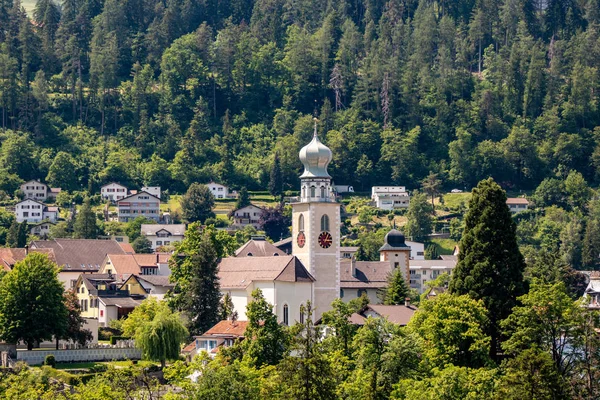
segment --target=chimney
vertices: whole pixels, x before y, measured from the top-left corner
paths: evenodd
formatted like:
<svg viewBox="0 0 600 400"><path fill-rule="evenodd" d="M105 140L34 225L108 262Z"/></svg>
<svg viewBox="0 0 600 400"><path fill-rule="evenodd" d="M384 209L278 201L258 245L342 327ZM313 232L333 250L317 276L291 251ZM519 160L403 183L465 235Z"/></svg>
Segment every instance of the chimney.
<svg viewBox="0 0 600 400"><path fill-rule="evenodd" d="M407 307L410 307L411 303L410 305L410 299L409 297L405 297L405 301L404 305Z"/></svg>
<svg viewBox="0 0 600 400"><path fill-rule="evenodd" d="M351 258L351 271L352 277L356 277L356 260L354 255L352 255Z"/></svg>
<svg viewBox="0 0 600 400"><path fill-rule="evenodd" d="M24 246L25 250L25 255L27 256L29 252L29 247L27 244Z"/></svg>

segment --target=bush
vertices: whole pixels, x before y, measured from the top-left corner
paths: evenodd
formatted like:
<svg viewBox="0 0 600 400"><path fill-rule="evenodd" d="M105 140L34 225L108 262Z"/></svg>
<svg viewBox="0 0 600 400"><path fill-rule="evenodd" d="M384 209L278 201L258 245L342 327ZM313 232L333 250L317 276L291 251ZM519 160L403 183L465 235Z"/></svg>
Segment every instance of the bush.
<svg viewBox="0 0 600 400"><path fill-rule="evenodd" d="M115 345L118 340L127 340L131 338L126 336L120 336L114 335L110 337L110 343L111 345Z"/></svg>
<svg viewBox="0 0 600 400"><path fill-rule="evenodd" d="M51 366L53 369L56 365L56 360L54 355L50 354L46 356L44 361L44 365Z"/></svg>
<svg viewBox="0 0 600 400"><path fill-rule="evenodd" d="M98 331L98 339L101 340L110 340L111 337L115 335L121 335L122 333L120 330L112 328L106 327L100 327Z"/></svg>
<svg viewBox="0 0 600 400"><path fill-rule="evenodd" d="M96 364L90 368L89 369L90 372L95 373L99 373L107 371L108 368L106 364Z"/></svg>

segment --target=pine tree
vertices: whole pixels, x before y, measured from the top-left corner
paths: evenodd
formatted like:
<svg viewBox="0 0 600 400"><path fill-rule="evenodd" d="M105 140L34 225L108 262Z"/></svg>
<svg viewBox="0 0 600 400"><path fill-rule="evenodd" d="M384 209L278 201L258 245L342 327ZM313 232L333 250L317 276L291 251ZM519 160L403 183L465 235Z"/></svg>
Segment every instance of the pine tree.
<svg viewBox="0 0 600 400"><path fill-rule="evenodd" d="M249 195L247 190L246 187L242 187L239 192L235 207L236 210L247 206L251 204Z"/></svg>
<svg viewBox="0 0 600 400"><path fill-rule="evenodd" d="M281 168L280 163L279 156L276 152L270 175L270 179L268 187L271 194L276 197L282 195L282 188L283 184Z"/></svg>
<svg viewBox="0 0 600 400"><path fill-rule="evenodd" d="M10 248L14 248L19 247L18 244L18 240L19 228L20 224L18 222L14 221L13 221L8 231L6 241L6 247Z"/></svg>
<svg viewBox="0 0 600 400"><path fill-rule="evenodd" d="M85 239L96 239L98 235L98 227L96 223L96 216L91 206L91 202L89 198L86 198L76 217L74 225L74 238Z"/></svg>
<svg viewBox="0 0 600 400"><path fill-rule="evenodd" d="M523 278L525 264L516 242L516 227L506 203L506 194L493 179L489 178L480 182L473 191L465 221L465 229L460 245L459 261L453 273L449 288L451 292L459 295L466 294L477 300L482 299L487 309L490 322L488 330L491 337L491 356L495 358L499 349L500 337L499 322L507 317L517 302L516 298L525 292L525 285Z"/></svg>
<svg viewBox="0 0 600 400"><path fill-rule="evenodd" d="M402 305L405 303L405 299L409 296L409 288L404 278L402 268L396 268L389 274L388 274L386 286L378 291L377 295L381 303L385 305Z"/></svg>

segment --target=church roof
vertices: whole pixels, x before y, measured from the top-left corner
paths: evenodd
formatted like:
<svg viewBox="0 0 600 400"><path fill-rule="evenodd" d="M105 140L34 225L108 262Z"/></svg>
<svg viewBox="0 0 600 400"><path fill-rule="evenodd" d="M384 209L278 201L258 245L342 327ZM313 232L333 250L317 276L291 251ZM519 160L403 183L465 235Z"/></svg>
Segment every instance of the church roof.
<svg viewBox="0 0 600 400"><path fill-rule="evenodd" d="M355 261L355 266L356 272L354 277L352 274L351 260L342 260L340 264L340 288L379 288L384 287L387 283L387 277L391 270L390 262L380 261Z"/></svg>
<svg viewBox="0 0 600 400"><path fill-rule="evenodd" d="M222 259L219 265L219 273L220 285L222 289L226 289L245 288L254 281L273 281L296 282L313 282L315 280L302 264L299 259L294 256L283 255L285 256L253 257L230 257Z"/></svg>
<svg viewBox="0 0 600 400"><path fill-rule="evenodd" d="M304 171L300 178L331 178L327 171L327 167L332 159L332 151L320 141L317 134L317 126L315 121L314 135L310 143L305 146L300 150L299 155L300 160L304 166Z"/></svg>
<svg viewBox="0 0 600 400"><path fill-rule="evenodd" d="M410 246L406 245L405 240L405 236L399 231L395 229L391 229L386 235L384 239L384 244L379 251L383 251L390 250L388 251L399 250L410 250Z"/></svg>
<svg viewBox="0 0 600 400"><path fill-rule="evenodd" d="M287 254L280 249L263 238L261 239L253 238L240 247L235 253L236 257L257 257L278 256L282 256Z"/></svg>

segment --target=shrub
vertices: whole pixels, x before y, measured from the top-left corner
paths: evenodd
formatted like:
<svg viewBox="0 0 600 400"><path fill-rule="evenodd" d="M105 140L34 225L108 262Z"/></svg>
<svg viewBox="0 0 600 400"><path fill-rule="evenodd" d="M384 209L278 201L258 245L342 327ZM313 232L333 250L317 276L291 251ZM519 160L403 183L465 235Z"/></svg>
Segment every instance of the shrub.
<svg viewBox="0 0 600 400"><path fill-rule="evenodd" d="M111 336L117 335L121 335L122 333L120 330L112 328L106 327L100 327L98 331L98 339L101 340L110 340Z"/></svg>
<svg viewBox="0 0 600 400"><path fill-rule="evenodd" d="M50 354L46 356L44 361L44 365L51 366L53 369L56 365L56 360L54 355L52 354Z"/></svg>
<svg viewBox="0 0 600 400"><path fill-rule="evenodd" d="M126 336L121 336L113 335L110 338L110 343L111 345L115 345L119 340L127 340L131 338Z"/></svg>

